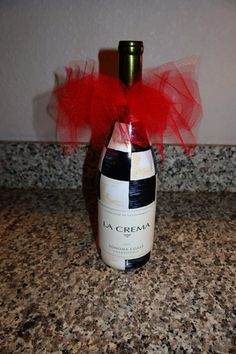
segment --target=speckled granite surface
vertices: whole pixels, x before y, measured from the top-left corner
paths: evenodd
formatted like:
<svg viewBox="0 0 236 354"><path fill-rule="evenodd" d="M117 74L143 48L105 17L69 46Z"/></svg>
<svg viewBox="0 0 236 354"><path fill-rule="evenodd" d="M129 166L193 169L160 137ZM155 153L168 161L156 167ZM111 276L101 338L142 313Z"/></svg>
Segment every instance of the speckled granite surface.
<svg viewBox="0 0 236 354"><path fill-rule="evenodd" d="M83 184L83 178L84 174L94 174L98 163L98 155L84 146L71 155L63 155L62 151L57 144L32 143L25 142L19 143L6 143L2 142L0 145L0 186L12 188L77 188ZM158 166L159 164L158 175L159 180L158 189L162 191L214 191L219 192L223 191L236 192L236 147L232 146L199 146L196 150L195 155L191 158L185 155L182 149L175 146L165 146L165 161L160 164L160 157L157 153Z"/></svg>
<svg viewBox="0 0 236 354"><path fill-rule="evenodd" d="M94 224L94 195L85 190L59 190L55 191L47 190L28 191L18 190L1 190L0 229L0 257L1 261L0 282L0 354L21 353L77 353L81 354L106 353L126 354L147 353L214 353L219 354L236 353L236 333L235 248L236 226L236 194L178 193L158 193L158 204L154 246L151 260L141 269L131 272L122 272L106 267L99 258L93 236Z"/></svg>

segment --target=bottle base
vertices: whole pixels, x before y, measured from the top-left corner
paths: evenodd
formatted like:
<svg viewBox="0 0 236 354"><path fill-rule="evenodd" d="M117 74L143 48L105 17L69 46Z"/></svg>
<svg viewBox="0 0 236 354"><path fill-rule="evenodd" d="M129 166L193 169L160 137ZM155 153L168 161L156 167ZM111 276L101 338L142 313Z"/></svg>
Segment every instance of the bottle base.
<svg viewBox="0 0 236 354"><path fill-rule="evenodd" d="M135 269L141 267L146 264L149 260L150 258L151 252L150 252L145 255L141 257L132 259L128 259L128 260L112 256L102 251L101 252L101 257L104 262L104 263L113 268L120 270L130 270Z"/></svg>

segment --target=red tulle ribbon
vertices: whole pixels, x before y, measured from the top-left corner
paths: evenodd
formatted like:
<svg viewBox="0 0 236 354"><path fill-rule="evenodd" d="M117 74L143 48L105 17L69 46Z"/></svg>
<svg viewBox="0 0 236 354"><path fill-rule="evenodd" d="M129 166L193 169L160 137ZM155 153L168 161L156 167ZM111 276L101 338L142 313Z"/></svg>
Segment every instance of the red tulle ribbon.
<svg viewBox="0 0 236 354"><path fill-rule="evenodd" d="M56 98L57 129L59 138L61 142L76 144L78 132L88 126L91 131L91 143L95 148L103 145L110 130L115 121L129 123L137 120L145 127L154 145L156 145L163 157L163 144L164 138L168 138L168 142L180 144L188 154L196 145L196 139L192 130L197 127L202 115L201 102L196 77L196 68L197 60L192 57L175 62L171 62L156 68L144 70L142 81L127 89L117 78L99 74L95 71L93 62L86 62L84 67L80 65L73 69L67 67L67 81L53 92ZM142 145L142 140L134 142Z"/></svg>

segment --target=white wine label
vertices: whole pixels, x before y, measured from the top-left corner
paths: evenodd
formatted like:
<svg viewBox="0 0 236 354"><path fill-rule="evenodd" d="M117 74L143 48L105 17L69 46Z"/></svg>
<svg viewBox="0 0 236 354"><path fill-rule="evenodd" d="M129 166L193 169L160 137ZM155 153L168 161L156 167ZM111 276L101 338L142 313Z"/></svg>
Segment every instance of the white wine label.
<svg viewBox="0 0 236 354"><path fill-rule="evenodd" d="M99 243L101 251L101 256L105 263L114 268L121 269L132 269L140 266L144 264L148 261L153 244L153 240L155 220L156 196L156 173L154 157L146 133L140 125L136 122L131 124L119 123L115 123L111 137L108 143L104 148L101 157L99 165L98 188L98 227ZM139 136L144 144L141 146L135 143L131 143L131 136L134 141L139 141Z"/></svg>
<svg viewBox="0 0 236 354"><path fill-rule="evenodd" d="M99 201L98 206L98 216L99 240L101 251L115 257L119 257L122 259L132 259L141 257L151 251L153 242L156 203L155 201L148 206L136 209L119 210L111 208Z"/></svg>
<svg viewBox="0 0 236 354"><path fill-rule="evenodd" d="M151 176L155 175L155 169L152 152L150 148L149 150L145 151L137 152L132 153L131 168L131 180L138 180L151 177Z"/></svg>
<svg viewBox="0 0 236 354"><path fill-rule="evenodd" d="M128 209L129 203L129 182L116 180L114 179L109 178L103 175L101 175L100 186L100 198L103 203L110 206L112 208L124 209Z"/></svg>

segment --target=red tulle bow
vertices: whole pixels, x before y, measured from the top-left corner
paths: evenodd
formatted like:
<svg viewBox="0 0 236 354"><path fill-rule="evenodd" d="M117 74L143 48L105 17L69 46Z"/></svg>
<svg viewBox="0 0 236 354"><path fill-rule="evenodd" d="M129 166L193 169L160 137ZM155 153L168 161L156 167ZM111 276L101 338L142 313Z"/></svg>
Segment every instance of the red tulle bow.
<svg viewBox="0 0 236 354"><path fill-rule="evenodd" d="M97 73L89 61L84 67L80 65L73 69L67 67L67 81L53 92L56 98L57 126L59 138L61 142L76 144L78 132L88 126L91 131L91 143L95 148L104 144L106 137L115 121L129 123L137 120L144 126L152 140L163 156L163 139L167 138L168 142L180 144L188 154L197 144L192 129L197 127L202 115L202 110L200 96L195 74L197 61L194 57L175 62L171 62L156 68L144 70L143 79L129 89L125 88L119 79ZM138 142L142 146L142 141Z"/></svg>

